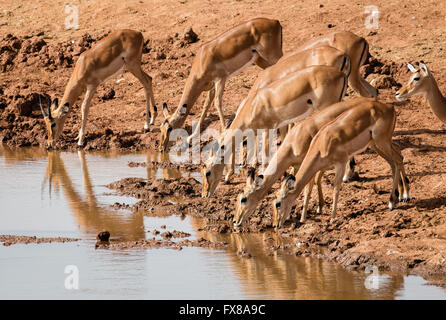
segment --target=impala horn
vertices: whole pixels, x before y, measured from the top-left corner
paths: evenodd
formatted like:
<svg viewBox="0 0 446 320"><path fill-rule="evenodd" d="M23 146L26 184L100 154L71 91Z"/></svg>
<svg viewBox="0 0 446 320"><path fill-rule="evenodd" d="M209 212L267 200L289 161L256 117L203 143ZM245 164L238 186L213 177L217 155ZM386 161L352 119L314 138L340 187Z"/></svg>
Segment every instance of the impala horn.
<svg viewBox="0 0 446 320"><path fill-rule="evenodd" d="M50 120L52 120L51 109L51 100L49 100L48 107L48 116Z"/></svg>
<svg viewBox="0 0 446 320"><path fill-rule="evenodd" d="M40 93L39 96L39 102L40 108L44 118L48 116L46 115L43 107L41 103Z"/></svg>

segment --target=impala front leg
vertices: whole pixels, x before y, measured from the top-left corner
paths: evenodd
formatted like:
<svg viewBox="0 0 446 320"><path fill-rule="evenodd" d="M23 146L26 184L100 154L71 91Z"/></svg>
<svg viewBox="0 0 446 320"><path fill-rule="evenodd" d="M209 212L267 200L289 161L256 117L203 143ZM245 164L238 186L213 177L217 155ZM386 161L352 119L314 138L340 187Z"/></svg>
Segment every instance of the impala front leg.
<svg viewBox="0 0 446 320"><path fill-rule="evenodd" d="M97 86L96 84L95 86L91 86L87 87L87 89L81 108L82 119L81 126L78 136L78 146L81 147L83 146L84 140L86 123L90 106L91 100L96 90Z"/></svg>
<svg viewBox="0 0 446 320"><path fill-rule="evenodd" d="M149 125L153 125L157 116L157 107L156 107L153 93L152 82L152 78L148 75L144 73L147 79L148 79L148 83L147 88L145 86L146 108L146 120L144 128L146 132L147 131L149 130ZM149 97L147 96L150 96L150 100L149 102ZM149 118L150 115L150 120Z"/></svg>
<svg viewBox="0 0 446 320"><path fill-rule="evenodd" d="M216 94L215 99L215 103L219 116L222 128L223 131L226 128L222 106L222 97L225 85L226 79L227 78L223 78L216 81L215 86L215 92Z"/></svg>
<svg viewBox="0 0 446 320"><path fill-rule="evenodd" d="M213 87L212 89L208 91L208 94L204 103L202 113L200 117L199 122L192 134L187 138L187 142L190 146L192 143L192 139L199 134L202 126L202 124L206 116L210 106L212 103L215 97L215 90Z"/></svg>
<svg viewBox="0 0 446 320"><path fill-rule="evenodd" d="M224 181L226 182L224 183L229 183L230 177L234 174L235 164L235 144L232 144L231 165L226 164L225 169L226 172Z"/></svg>
<svg viewBox="0 0 446 320"><path fill-rule="evenodd" d="M268 163L267 158L269 154L269 129L266 129L262 134L263 143L262 147L262 151L261 168L264 169L267 167Z"/></svg>
<svg viewBox="0 0 446 320"><path fill-rule="evenodd" d="M155 119L157 115L157 110L154 99L152 85L152 78L142 70L140 63L127 63L127 67L130 72L140 81L144 88L145 97L146 101L146 118L144 127L144 131L147 132L149 131L149 126L154 124Z"/></svg>

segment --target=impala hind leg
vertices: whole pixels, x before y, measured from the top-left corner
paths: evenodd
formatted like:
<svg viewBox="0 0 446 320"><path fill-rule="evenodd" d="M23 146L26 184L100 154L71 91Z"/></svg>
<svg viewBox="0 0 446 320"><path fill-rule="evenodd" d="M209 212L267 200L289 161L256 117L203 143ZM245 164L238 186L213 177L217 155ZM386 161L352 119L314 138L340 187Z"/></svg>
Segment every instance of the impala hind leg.
<svg viewBox="0 0 446 320"><path fill-rule="evenodd" d="M362 48L362 54L360 58L356 61L352 62L351 72L348 78L349 85L357 92L359 92L361 96L366 97L377 97L377 90L364 79L363 80L362 76L360 72L360 67L366 63L367 58L369 51L369 45L365 42Z"/></svg>
<svg viewBox="0 0 446 320"><path fill-rule="evenodd" d="M242 143L242 159L241 166L242 168L246 168L247 166L248 158L247 160L248 155L247 148L248 142L245 138Z"/></svg>
<svg viewBox="0 0 446 320"><path fill-rule="evenodd" d="M399 185L400 196L402 194L402 199L401 197L399 201L406 202L410 201L410 194L409 196L410 185L409 180L406 174L404 166L404 160L398 147L393 143L392 144L392 149L394 153L396 153L401 160L400 174L401 178ZM402 192L401 191L400 189L402 189ZM402 188L401 187L402 184Z"/></svg>
<svg viewBox="0 0 446 320"><path fill-rule="evenodd" d="M345 172L346 163L339 163L335 165L335 177L333 193L333 199L331 221L334 221L336 217L338 197L342 182L342 179Z"/></svg>
<svg viewBox="0 0 446 320"><path fill-rule="evenodd" d="M146 118L144 127L144 131L147 132L149 131L149 126L154 124L154 122L157 116L157 107L156 109L154 98L152 86L152 78L142 70L140 65L127 64L127 69L140 81L144 88L145 97L146 101Z"/></svg>
<svg viewBox="0 0 446 320"><path fill-rule="evenodd" d="M400 182L403 183L403 188L406 190L407 186L405 178L401 179L401 175L403 163L403 159L401 153L395 150L392 143L391 138L387 139L374 139L374 143L376 148L377 153L383 157L387 162L392 163L391 165L393 177L393 184L391 194L389 201L389 210L394 210L395 204L398 200L399 196L398 186Z"/></svg>
<svg viewBox="0 0 446 320"><path fill-rule="evenodd" d="M190 146L193 138L199 134L201 129L202 129L202 124L208 112L210 106L214 100L215 96L215 90L213 87L210 91L209 89L206 99L204 103L202 112L199 121L198 125L195 128L193 132L187 139L187 142Z"/></svg>
<svg viewBox="0 0 446 320"><path fill-rule="evenodd" d="M78 136L78 147L82 147L84 143L85 132L88 115L90 104L96 90L97 86L98 85L94 85L92 86L88 86L87 89L84 99L81 106L81 114L82 118L81 123L81 127Z"/></svg>
<svg viewBox="0 0 446 320"><path fill-rule="evenodd" d="M316 212L319 214L321 214L323 209L324 204L325 206L325 201L323 196L322 185L321 187L321 182L324 171L323 172L322 170L318 172L315 177L315 181L317 186L318 194L318 207Z"/></svg>
<svg viewBox="0 0 446 320"><path fill-rule="evenodd" d="M403 163L401 164L398 181L398 190L397 194L398 196L398 200L403 202L407 202L410 200L409 191L409 181L406 175ZM394 173L396 169L394 160L388 155L384 153L376 147L372 146L373 150L376 152L388 162L392 169L392 173ZM401 154L397 146L392 142L392 151L397 159L403 159Z"/></svg>
<svg viewBox="0 0 446 320"><path fill-rule="evenodd" d="M304 205L303 205L301 217L300 222L303 223L307 220L306 219L308 207L309 202L311 198L311 194L313 189L314 183L316 177L312 178L309 183L305 186L304 195Z"/></svg>

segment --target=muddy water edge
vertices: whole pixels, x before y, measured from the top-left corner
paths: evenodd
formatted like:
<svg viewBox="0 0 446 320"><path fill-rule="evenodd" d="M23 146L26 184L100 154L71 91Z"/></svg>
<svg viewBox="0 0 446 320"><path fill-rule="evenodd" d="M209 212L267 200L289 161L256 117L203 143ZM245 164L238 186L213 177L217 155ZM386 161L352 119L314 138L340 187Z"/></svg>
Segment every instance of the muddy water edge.
<svg viewBox="0 0 446 320"><path fill-rule="evenodd" d="M0 242L0 298L27 298L88 299L93 298L214 299L365 299L446 298L446 292L441 288L426 285L426 281L419 277L400 272L372 273L346 268L328 260L326 250L316 249L283 233L279 235L268 228L267 222L256 224L241 232L233 232L227 222L232 209L224 197L206 201L200 198L200 174L194 167L180 168L169 163L157 154L143 152L135 153L102 152L96 153L49 152L38 148L10 148L0 145ZM64 286L67 266L77 266L79 273L79 288L71 291ZM97 244L96 234L104 230L111 232L110 244ZM237 189L233 187L228 197L237 194Z"/></svg>

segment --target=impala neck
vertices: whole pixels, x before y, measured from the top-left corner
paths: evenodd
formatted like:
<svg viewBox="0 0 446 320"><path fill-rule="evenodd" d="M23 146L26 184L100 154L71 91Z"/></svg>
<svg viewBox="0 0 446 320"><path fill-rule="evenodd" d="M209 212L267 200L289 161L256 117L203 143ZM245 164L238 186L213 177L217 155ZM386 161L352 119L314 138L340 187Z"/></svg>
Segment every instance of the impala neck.
<svg viewBox="0 0 446 320"><path fill-rule="evenodd" d="M255 190L251 193L249 197L254 200L259 201L264 198L275 182L279 180L280 176L289 168L289 166L295 162L294 158L290 152L292 148L287 148L287 150L280 150L275 153L263 175L264 175L264 179L260 188ZM276 165L273 164L276 163Z"/></svg>
<svg viewBox="0 0 446 320"><path fill-rule="evenodd" d="M437 84L434 78L432 78L431 87L431 89L427 91L425 95L428 101L433 112L442 122L446 123L446 98L444 97L439 89Z"/></svg>
<svg viewBox="0 0 446 320"><path fill-rule="evenodd" d="M305 187L313 178L317 172L323 168L319 156L319 152L314 152L313 154L309 154L311 150L309 150L297 173L295 177L296 179L296 184L294 190L290 191L288 195L293 197L292 199L297 198Z"/></svg>
<svg viewBox="0 0 446 320"><path fill-rule="evenodd" d="M54 112L59 115L59 111L68 101L69 107L68 105L70 111L71 109L77 99L82 92L83 91L83 87L74 79L74 76L75 72L74 71L65 89L61 102L57 111Z"/></svg>
<svg viewBox="0 0 446 320"><path fill-rule="evenodd" d="M175 112L170 116L169 122L173 129L177 128L182 127L189 113L202 91L199 84L199 80L198 80L193 77L188 77L180 102ZM187 105L186 114L181 117L179 111L185 103Z"/></svg>

